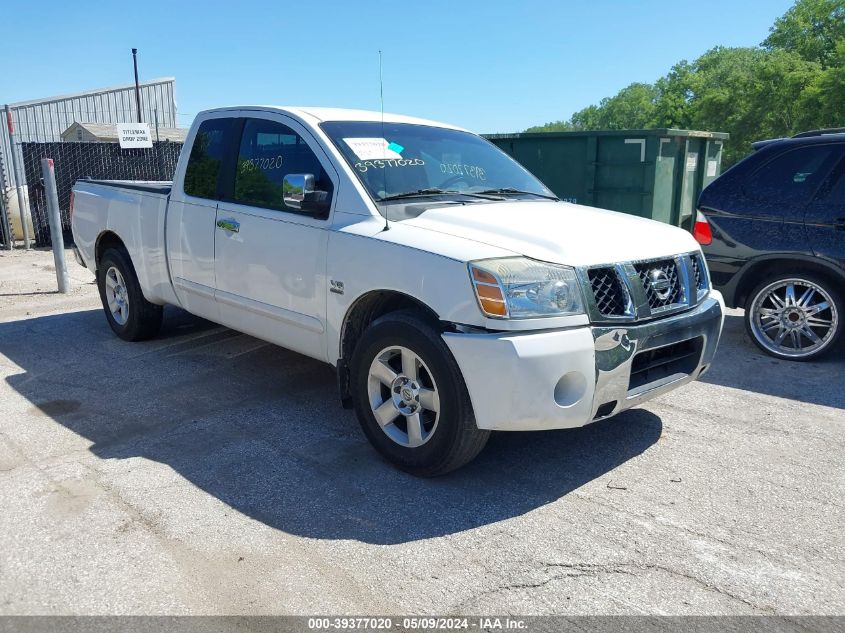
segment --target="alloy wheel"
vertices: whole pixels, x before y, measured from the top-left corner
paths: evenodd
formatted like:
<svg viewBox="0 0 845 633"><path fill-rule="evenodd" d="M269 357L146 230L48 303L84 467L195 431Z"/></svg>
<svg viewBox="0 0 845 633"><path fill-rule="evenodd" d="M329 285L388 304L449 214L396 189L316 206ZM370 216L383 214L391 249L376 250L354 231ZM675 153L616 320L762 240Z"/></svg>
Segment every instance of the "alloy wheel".
<svg viewBox="0 0 845 633"><path fill-rule="evenodd" d="M369 401L372 412L381 429L388 437L401 446L415 448L428 442L435 433L440 415L440 401L438 389L432 374L422 359L414 351L402 346L391 346L378 353L370 365L367 382Z"/></svg>
<svg viewBox="0 0 845 633"><path fill-rule="evenodd" d="M793 358L801 358L816 354L830 343L837 330L839 317L834 300L824 288L808 280L799 278L790 278L776 281L762 289L755 298L751 307L750 324L753 335L762 346L777 355Z"/></svg>
<svg viewBox="0 0 845 633"><path fill-rule="evenodd" d="M125 325L129 317L129 304L128 293L125 280L121 273L116 267L112 266L107 271L105 277L105 294L108 307L114 321L120 325Z"/></svg>

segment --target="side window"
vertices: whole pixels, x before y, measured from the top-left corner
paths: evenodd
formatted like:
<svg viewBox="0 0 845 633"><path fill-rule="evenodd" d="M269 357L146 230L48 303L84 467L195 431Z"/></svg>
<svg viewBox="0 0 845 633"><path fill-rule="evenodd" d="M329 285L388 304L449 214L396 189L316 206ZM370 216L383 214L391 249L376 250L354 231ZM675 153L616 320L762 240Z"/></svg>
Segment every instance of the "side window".
<svg viewBox="0 0 845 633"><path fill-rule="evenodd" d="M845 214L845 158L843 158L835 172L832 178L829 186L825 187L823 191L819 195L818 200L829 205Z"/></svg>
<svg viewBox="0 0 845 633"><path fill-rule="evenodd" d="M811 145L788 151L771 160L756 171L746 181L744 189L747 196L753 199L780 203L786 205L806 202L815 191L830 169L830 159L835 147L828 145Z"/></svg>
<svg viewBox="0 0 845 633"><path fill-rule="evenodd" d="M225 118L207 120L201 124L193 144L185 175L184 188L184 193L191 196L216 200L218 176L223 162L225 137L234 119Z"/></svg>
<svg viewBox="0 0 845 633"><path fill-rule="evenodd" d="M841 174L828 195L827 200L831 203L838 206L844 210L845 210L845 173Z"/></svg>
<svg viewBox="0 0 845 633"><path fill-rule="evenodd" d="M245 119L236 168L234 187L234 201L241 204L294 212L300 210L284 205L283 186L284 177L289 174L313 174L315 181L315 192L311 207L315 212L328 211L333 187L318 158L301 137L288 127L280 123L263 119Z"/></svg>

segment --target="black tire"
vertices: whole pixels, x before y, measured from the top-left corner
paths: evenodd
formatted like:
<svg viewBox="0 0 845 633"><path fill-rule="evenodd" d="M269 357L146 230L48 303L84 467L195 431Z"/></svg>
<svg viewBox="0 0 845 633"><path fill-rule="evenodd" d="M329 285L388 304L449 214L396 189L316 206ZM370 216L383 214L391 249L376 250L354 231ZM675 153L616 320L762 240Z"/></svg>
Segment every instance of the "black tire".
<svg viewBox="0 0 845 633"><path fill-rule="evenodd" d="M816 360L836 348L845 327L845 300L840 289L829 280L813 273L797 271L791 274L782 274L774 275L764 280L753 289L746 300L744 320L746 331L755 345L767 354L776 358L800 362ZM799 335L800 344L808 346L804 352L792 345L794 351L777 345L776 338L777 330L769 330L773 333L768 336L762 329L763 319L761 309L770 309L776 305L764 298L774 287L786 283L793 283L798 300L808 287L801 284L809 284L817 288L808 303L819 302L822 293L828 297L830 308L810 316L835 322L835 328L817 327L811 328L823 344L814 344L810 338L802 334ZM801 319L806 319L806 311L796 308L794 317L799 324L804 323ZM775 328L773 317L765 317ZM792 344L784 339L786 345Z"/></svg>
<svg viewBox="0 0 845 633"><path fill-rule="evenodd" d="M127 341L141 341L151 338L157 334L161 326L163 313L162 306L153 304L146 300L142 292L133 266L127 252L119 248L111 248L104 253L99 262L97 272L97 283L107 322L116 335ZM122 323L118 322L109 307L106 291L106 276L112 268L116 269L124 279L128 308L126 321Z"/></svg>
<svg viewBox="0 0 845 633"><path fill-rule="evenodd" d="M458 366L437 330L414 311L398 311L376 319L363 334L355 349L351 364L351 384L354 407L363 432L378 452L389 461L402 470L418 476L431 477L445 474L466 464L478 455L488 440L490 432L477 428L469 396ZM394 345L410 349L425 365L421 373L429 374L439 395L439 411L434 429L424 444L412 448L402 445L391 439L378 423L371 407L368 385L371 364L380 352ZM406 419L399 414L396 423L401 426Z"/></svg>

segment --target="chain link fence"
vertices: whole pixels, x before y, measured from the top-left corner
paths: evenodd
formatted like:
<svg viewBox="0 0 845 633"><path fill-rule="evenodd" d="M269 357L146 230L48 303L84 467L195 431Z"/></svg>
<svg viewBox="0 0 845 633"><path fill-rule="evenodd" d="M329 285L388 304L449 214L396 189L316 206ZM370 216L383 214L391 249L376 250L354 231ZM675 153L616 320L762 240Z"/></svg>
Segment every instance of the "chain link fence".
<svg viewBox="0 0 845 633"><path fill-rule="evenodd" d="M54 162L63 233L66 244L71 242L70 223L70 195L73 186L78 179L87 178L109 180L165 181L172 180L183 143L162 141L153 143L153 147L145 149L121 149L119 143L97 142L25 142L20 145L23 158L22 170L25 175L34 230L33 238L36 246L51 246L46 204L40 162L42 158L52 158Z"/></svg>

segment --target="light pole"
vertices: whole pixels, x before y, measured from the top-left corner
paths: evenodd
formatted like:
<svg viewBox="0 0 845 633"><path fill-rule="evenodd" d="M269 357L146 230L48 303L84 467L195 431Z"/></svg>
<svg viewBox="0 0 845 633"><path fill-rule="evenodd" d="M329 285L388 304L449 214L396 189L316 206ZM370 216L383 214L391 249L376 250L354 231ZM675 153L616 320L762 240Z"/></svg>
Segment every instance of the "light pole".
<svg viewBox="0 0 845 633"><path fill-rule="evenodd" d="M135 89L135 95L137 111L137 122L142 123L141 102L140 95L137 60L137 48L132 48L133 63L134 67Z"/></svg>

